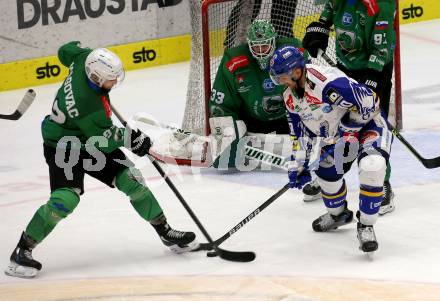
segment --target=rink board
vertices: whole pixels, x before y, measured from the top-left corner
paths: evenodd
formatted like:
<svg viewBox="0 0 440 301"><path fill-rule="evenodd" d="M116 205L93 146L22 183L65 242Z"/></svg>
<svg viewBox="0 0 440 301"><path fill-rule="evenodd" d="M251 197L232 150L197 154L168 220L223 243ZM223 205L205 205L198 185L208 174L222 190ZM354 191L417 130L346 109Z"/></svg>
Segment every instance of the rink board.
<svg viewBox="0 0 440 301"><path fill-rule="evenodd" d="M126 70L132 70L185 61L189 60L190 50L190 35L174 37L133 43L109 47L108 48L118 54L123 62L124 66ZM68 69L61 64L57 56L46 57L1 64L0 65L0 91L11 90L26 87L31 87L48 84L61 81L67 76Z"/></svg>

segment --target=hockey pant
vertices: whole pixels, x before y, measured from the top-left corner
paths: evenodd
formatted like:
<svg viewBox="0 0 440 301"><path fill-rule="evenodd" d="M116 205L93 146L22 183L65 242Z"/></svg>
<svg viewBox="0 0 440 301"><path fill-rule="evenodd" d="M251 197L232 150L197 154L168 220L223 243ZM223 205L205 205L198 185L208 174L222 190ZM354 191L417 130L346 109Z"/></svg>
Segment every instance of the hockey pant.
<svg viewBox="0 0 440 301"><path fill-rule="evenodd" d="M354 143L337 144L332 146L328 146L323 150L327 152L329 148L334 148L334 155L328 157L321 162L316 172L318 182L321 187L323 200L328 212L333 215L339 215L344 209L344 202L346 198L347 190L345 182L343 178L345 173L349 171L354 161L358 160L360 189L359 196L359 201L360 221L366 225L373 225L377 219L378 213L383 197L383 185L393 137L388 127L386 122L382 116L378 116L369 122L361 131L359 136L359 140Z"/></svg>

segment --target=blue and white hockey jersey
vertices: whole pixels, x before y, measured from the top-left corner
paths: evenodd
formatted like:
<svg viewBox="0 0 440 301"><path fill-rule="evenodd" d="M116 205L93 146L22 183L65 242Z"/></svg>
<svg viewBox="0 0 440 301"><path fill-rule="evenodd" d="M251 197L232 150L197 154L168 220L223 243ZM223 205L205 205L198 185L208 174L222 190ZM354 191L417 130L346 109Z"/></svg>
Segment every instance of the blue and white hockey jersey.
<svg viewBox="0 0 440 301"><path fill-rule="evenodd" d="M284 93L284 97L285 103L288 113L291 135L296 137L301 141L307 140L307 138L322 137L327 143L334 143L339 137L338 129L342 118L347 123L361 127L377 116L380 116L379 100L375 93L368 87L346 76L345 73L334 67L327 67L310 64L306 64L306 79L304 96L300 98L296 93L289 88ZM302 149L307 147L300 143Z"/></svg>

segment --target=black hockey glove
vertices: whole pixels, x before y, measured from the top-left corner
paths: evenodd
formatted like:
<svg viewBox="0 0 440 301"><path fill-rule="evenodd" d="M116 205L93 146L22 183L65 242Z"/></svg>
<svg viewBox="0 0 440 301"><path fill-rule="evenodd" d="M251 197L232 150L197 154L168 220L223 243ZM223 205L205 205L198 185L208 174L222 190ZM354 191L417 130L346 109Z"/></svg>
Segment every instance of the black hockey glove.
<svg viewBox="0 0 440 301"><path fill-rule="evenodd" d="M321 49L325 52L328 45L328 41L329 37L330 27L324 23L315 21L311 23L306 29L306 33L304 37L302 42L303 46L309 53L313 58L316 58L318 54L318 50Z"/></svg>
<svg viewBox="0 0 440 301"><path fill-rule="evenodd" d="M375 92L376 92L377 94L380 89L380 72L373 69L368 69L370 68L366 69L364 74L365 74L363 78L363 83Z"/></svg>
<svg viewBox="0 0 440 301"><path fill-rule="evenodd" d="M138 129L139 130L131 130L130 147L131 152L141 157L144 156L149 153L149 151L152 145L151 139L146 135ZM130 129L127 128L127 130L130 130Z"/></svg>

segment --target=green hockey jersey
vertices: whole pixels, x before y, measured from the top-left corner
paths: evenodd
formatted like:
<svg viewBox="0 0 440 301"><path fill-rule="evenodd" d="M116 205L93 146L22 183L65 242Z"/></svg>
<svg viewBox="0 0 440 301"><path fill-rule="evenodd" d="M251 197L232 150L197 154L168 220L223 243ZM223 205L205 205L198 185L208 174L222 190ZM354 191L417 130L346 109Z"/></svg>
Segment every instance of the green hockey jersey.
<svg viewBox="0 0 440 301"><path fill-rule="evenodd" d="M270 78L268 70L261 70L256 60L251 54L247 44L226 50L217 71L212 90L209 107L210 109L210 117L232 116L236 120L242 120L246 123L250 122L269 121L286 118L286 111L283 98L284 87L275 85ZM300 48L300 41L294 38L278 38L276 41L276 48L289 44Z"/></svg>
<svg viewBox="0 0 440 301"><path fill-rule="evenodd" d="M336 33L336 55L339 63L350 70L360 70L368 68L378 71L382 71L384 65L390 63L393 59L394 51L396 43L396 36L394 28L394 18L396 11L396 7L395 0L376 0L379 10L374 16L368 16L367 7L359 0L327 0L323 11L319 20L329 25L334 25Z"/></svg>
<svg viewBox="0 0 440 301"><path fill-rule="evenodd" d="M46 116L42 123L42 134L45 145L56 147L58 142L61 138L69 136L77 137L80 141L83 147L90 137L100 137L107 142L100 145L93 143L97 148L104 152L109 153L123 145L123 129L117 127L113 125L111 118L110 98L107 90L101 89L94 85L89 81L85 71L85 64L86 58L92 49L79 47L79 42L71 42L60 47L58 54L58 58L63 65L69 68L69 73L57 93L53 105L51 115Z"/></svg>

